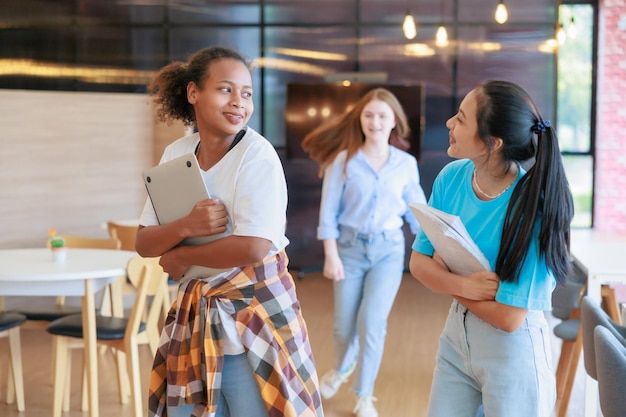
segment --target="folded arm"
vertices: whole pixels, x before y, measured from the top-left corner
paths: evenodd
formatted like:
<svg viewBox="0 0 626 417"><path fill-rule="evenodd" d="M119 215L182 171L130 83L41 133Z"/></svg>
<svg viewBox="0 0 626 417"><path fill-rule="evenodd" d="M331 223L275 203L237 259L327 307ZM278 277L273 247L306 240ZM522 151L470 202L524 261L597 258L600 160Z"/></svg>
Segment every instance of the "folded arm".
<svg viewBox="0 0 626 417"><path fill-rule="evenodd" d="M252 264L263 260L270 251L272 243L266 239L248 236L237 236L231 235L202 245L194 246L181 246L165 252L161 257L160 262L166 272L172 276L175 280L179 280L188 269L193 265L203 266L212 268L223 269Z"/></svg>
<svg viewBox="0 0 626 417"><path fill-rule="evenodd" d="M248 236L227 236L202 245L188 246L179 245L185 238L215 235L225 231L228 218L224 205L215 199L208 199L197 203L187 216L165 225L147 226L140 226L137 233L136 250L141 256L150 257L161 257L160 262L166 272L176 279L180 279L188 268L193 265L219 269L223 269L246 265L263 260L269 252L272 245L271 241L263 238Z"/></svg>
<svg viewBox="0 0 626 417"><path fill-rule="evenodd" d="M504 331L511 332L520 327L526 316L527 310L502 304L494 300L499 284L499 277L493 272L482 271L466 276L457 275L449 271L442 259L435 253L432 257L413 251L410 260L410 270L412 275L433 292L442 293L451 295L478 317L484 321Z"/></svg>
<svg viewBox="0 0 626 417"><path fill-rule="evenodd" d="M226 230L226 225L228 222L228 218L225 206L216 199L208 199L196 203L189 214L175 221L165 225L147 226L139 226L136 242L136 250L141 256L148 257L157 257L162 255L167 251L175 247L186 238L206 236L222 233Z"/></svg>

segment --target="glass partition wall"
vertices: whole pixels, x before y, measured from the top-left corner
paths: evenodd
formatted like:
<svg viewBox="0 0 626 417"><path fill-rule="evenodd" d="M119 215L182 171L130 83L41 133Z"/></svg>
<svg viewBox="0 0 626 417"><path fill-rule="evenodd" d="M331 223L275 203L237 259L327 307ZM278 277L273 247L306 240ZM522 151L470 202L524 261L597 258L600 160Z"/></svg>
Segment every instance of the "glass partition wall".
<svg viewBox="0 0 626 417"><path fill-rule="evenodd" d="M445 151L448 141L445 121L454 113L462 97L477 84L488 79L504 79L518 82L536 99L544 117L557 123L576 197L577 225L590 224L592 181L592 121L581 116L590 114L590 65L594 14L588 5L559 5L553 0L505 1L509 18L503 23L497 23L494 14L499 0L320 0L313 2L306 0L178 0L105 2L98 0L3 0L0 4L0 88L144 93L146 84L157 69L173 60L182 60L201 47L217 44L235 48L255 61L255 113L250 125L260 131L280 150L286 147L285 108L288 83L328 82L365 76L382 77L389 84L421 84L424 89L424 118L419 157L425 191L429 193L433 177L448 160ZM572 16L580 28L578 41L559 45L556 36L557 21L570 22ZM557 69L557 55L559 64L584 58L575 80ZM402 23L408 13L416 21L416 36L409 40L403 33ZM441 25L446 29L447 40L436 42L436 35ZM582 91L572 89L572 82L588 86Z"/></svg>

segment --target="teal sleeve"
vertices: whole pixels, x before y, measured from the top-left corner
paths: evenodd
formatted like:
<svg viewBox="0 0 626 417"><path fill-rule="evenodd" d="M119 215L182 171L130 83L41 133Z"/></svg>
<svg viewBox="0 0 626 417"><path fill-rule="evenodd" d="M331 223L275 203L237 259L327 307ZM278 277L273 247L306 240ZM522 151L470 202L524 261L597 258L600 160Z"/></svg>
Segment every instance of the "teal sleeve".
<svg viewBox="0 0 626 417"><path fill-rule="evenodd" d="M539 257L538 240L538 227L537 227L530 245L528 253L521 270L519 278L517 282L501 282L496 295L496 301L511 306L533 310L540 310L547 311L552 309L551 300L552 292L556 285L556 280L553 274L548 268L543 256Z"/></svg>

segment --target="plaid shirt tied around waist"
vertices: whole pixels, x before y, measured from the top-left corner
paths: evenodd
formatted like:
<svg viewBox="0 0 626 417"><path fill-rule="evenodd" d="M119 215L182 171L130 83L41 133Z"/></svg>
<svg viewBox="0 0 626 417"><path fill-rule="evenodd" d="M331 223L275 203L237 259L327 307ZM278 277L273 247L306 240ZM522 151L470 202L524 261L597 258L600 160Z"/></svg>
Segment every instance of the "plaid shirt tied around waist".
<svg viewBox="0 0 626 417"><path fill-rule="evenodd" d="M149 416L167 417L167 405L196 404L191 414L195 417L213 417L216 412L220 392L223 363L223 329L218 308L235 318L237 329L270 417L323 417L319 386L306 326L301 314L293 280L287 269L288 260L284 251L258 263L237 269L212 286L199 278L182 285L177 300L168 313L154 361L149 384Z"/></svg>

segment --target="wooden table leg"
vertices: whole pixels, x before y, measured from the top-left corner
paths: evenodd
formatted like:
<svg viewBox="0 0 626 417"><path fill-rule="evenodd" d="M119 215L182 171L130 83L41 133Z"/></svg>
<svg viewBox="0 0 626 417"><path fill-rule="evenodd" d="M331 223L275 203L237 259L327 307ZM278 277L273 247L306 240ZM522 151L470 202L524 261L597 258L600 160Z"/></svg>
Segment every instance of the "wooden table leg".
<svg viewBox="0 0 626 417"><path fill-rule="evenodd" d="M125 357L126 353L118 349L115 353L115 357L117 362L118 372L118 380L120 399L121 404L127 404L130 396L130 390L129 377ZM109 285L111 297L112 316L123 318L124 314L123 296L124 294L123 288L126 280L126 276L122 276L115 280Z"/></svg>
<svg viewBox="0 0 626 417"><path fill-rule="evenodd" d="M99 413L98 386L98 362L97 349L95 300L92 281L88 279L85 282L85 293L82 298L82 316L84 333L85 353L87 360L87 376L89 413L89 417L98 417Z"/></svg>

